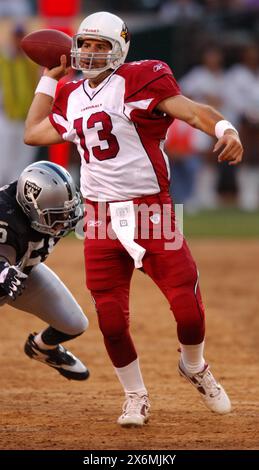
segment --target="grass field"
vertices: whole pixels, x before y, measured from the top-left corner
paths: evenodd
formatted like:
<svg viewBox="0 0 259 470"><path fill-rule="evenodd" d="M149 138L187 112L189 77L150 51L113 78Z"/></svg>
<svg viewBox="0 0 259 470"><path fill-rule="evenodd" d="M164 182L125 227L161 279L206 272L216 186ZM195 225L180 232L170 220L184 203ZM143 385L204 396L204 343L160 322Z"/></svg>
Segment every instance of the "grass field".
<svg viewBox="0 0 259 470"><path fill-rule="evenodd" d="M200 238L216 237L225 238L259 238L259 211L253 212L251 213L243 212L237 209L224 208L224 209L217 210L203 211L197 214L193 215L184 214L184 233L187 238L191 237Z"/></svg>

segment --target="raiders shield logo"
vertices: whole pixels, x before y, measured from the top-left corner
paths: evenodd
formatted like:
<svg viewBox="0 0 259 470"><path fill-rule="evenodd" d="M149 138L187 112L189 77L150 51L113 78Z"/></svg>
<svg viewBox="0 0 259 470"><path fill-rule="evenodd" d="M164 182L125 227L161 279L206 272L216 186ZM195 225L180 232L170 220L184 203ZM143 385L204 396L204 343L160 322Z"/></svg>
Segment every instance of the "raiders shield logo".
<svg viewBox="0 0 259 470"><path fill-rule="evenodd" d="M37 199L42 190L42 188L41 188L34 183L28 180L25 182L24 189L24 193L25 199L29 202L31 202L32 201L31 196L32 193L35 199Z"/></svg>
<svg viewBox="0 0 259 470"><path fill-rule="evenodd" d="M124 39L126 43L130 40L130 34L128 29L125 23L124 24L122 30L120 34L120 36Z"/></svg>

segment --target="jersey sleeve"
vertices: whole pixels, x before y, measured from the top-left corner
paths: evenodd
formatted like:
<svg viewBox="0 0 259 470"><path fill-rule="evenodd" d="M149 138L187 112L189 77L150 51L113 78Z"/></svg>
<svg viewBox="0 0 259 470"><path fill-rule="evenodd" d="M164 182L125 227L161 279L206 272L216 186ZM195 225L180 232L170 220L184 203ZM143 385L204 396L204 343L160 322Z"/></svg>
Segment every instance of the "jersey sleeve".
<svg viewBox="0 0 259 470"><path fill-rule="evenodd" d="M180 89L174 77L169 75L167 75L162 77L157 80L157 83L153 83L149 85L148 91L153 94L153 98L148 108L148 109L151 113L161 101L167 98L181 94Z"/></svg>
<svg viewBox="0 0 259 470"><path fill-rule="evenodd" d="M69 82L59 89L56 95L52 109L52 110L49 116L49 119L51 123L56 130L65 141L69 141L73 142L76 135L75 129L73 127L73 123L69 122L67 118L67 109L68 105L69 97L72 91L78 87L81 83L81 81L77 82Z"/></svg>
<svg viewBox="0 0 259 470"><path fill-rule="evenodd" d="M4 248L2 248L6 245L13 247L17 253L17 248L19 247L20 239L19 241L20 236L13 230L11 224L12 226L11 220L9 224L8 222L8 218L6 218L6 216L4 221L2 216L2 220L0 222L0 245L2 249L2 252L4 252Z"/></svg>
<svg viewBox="0 0 259 470"><path fill-rule="evenodd" d="M166 63L153 60L148 60L138 63L132 63L132 69L129 68L128 73L128 78L126 75L125 106L125 110L128 115L135 109L141 109L152 113L158 104L158 103L167 98L181 94L180 88L170 68Z"/></svg>

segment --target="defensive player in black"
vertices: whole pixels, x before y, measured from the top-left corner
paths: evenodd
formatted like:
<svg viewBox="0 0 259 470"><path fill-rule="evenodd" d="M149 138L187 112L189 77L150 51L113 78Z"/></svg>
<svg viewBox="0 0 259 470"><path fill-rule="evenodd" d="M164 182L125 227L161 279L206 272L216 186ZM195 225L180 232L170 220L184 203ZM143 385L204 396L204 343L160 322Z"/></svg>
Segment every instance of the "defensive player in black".
<svg viewBox="0 0 259 470"><path fill-rule="evenodd" d="M43 263L58 241L69 232L73 230L83 215L80 193L77 191L71 175L61 166L46 161L41 161L28 166L23 171L17 181L0 188L0 306L6 303L17 309L32 313L50 325L39 333L30 334L25 344L24 350L27 355L54 368L67 379L84 380L88 378L89 372L86 366L59 343L70 340L82 334L88 325L88 321L75 299L55 273Z"/></svg>

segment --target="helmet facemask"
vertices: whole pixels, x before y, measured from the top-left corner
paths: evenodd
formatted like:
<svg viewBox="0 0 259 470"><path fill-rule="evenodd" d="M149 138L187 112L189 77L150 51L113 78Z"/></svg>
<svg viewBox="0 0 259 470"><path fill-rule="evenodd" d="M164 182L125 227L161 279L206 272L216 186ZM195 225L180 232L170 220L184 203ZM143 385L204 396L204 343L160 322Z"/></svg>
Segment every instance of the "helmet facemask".
<svg viewBox="0 0 259 470"><path fill-rule="evenodd" d="M83 210L81 206L81 199L78 192L74 197L72 201L65 202L64 207L58 208L48 208L41 210L38 206L36 201L32 193L31 196L32 202L35 210L33 220L31 220L31 227L35 230L41 233L47 234L58 238L62 237L66 235L75 228L79 220L83 219Z"/></svg>
<svg viewBox="0 0 259 470"><path fill-rule="evenodd" d="M51 162L41 161L27 166L18 178L17 185L16 199L22 209L29 219L32 228L41 233L50 235L53 237L62 237L74 229L76 225L83 217L83 209L81 195L77 189L71 176L64 168Z"/></svg>
<svg viewBox="0 0 259 470"><path fill-rule="evenodd" d="M82 71L86 78L94 78L103 72L109 69L116 69L120 64L122 60L123 55L120 43L117 41L107 37L88 34L87 35L77 34L73 38L73 44L71 52L71 62L72 68ZM83 42L88 39L91 40L106 41L111 44L111 49L107 52L82 52L81 49ZM94 67L94 62L97 60L106 60L106 65L102 67ZM87 62L87 67L83 65Z"/></svg>

